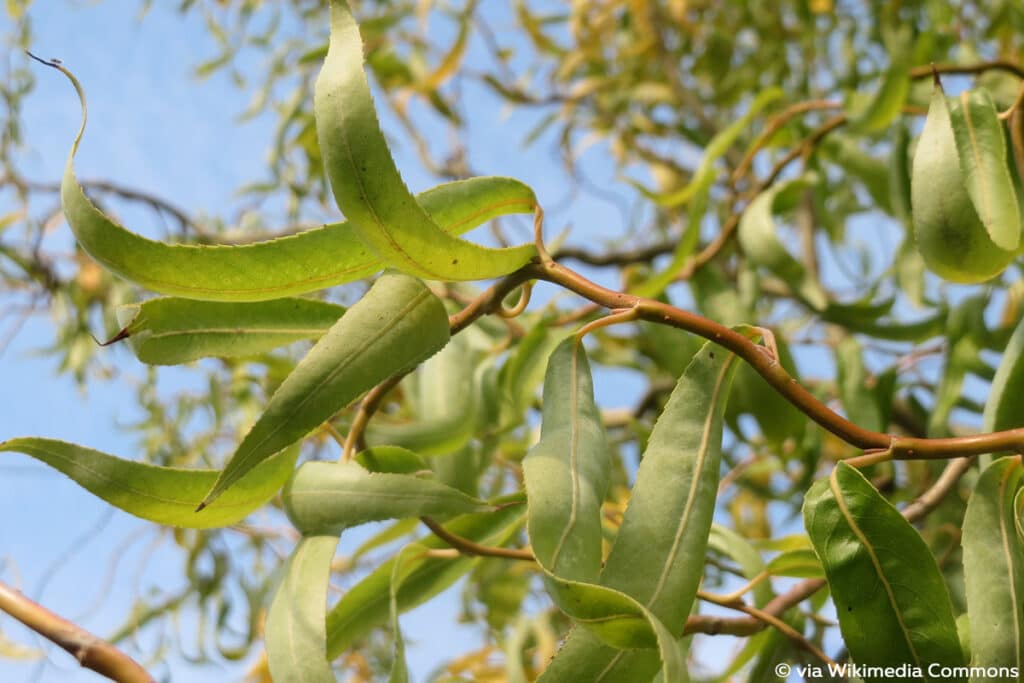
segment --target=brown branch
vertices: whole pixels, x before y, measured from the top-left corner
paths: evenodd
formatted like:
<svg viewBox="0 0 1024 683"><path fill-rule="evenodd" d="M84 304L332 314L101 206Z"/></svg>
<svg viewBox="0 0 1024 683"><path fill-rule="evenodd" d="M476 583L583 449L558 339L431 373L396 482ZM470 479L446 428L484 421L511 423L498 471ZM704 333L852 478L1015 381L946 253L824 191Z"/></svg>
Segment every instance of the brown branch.
<svg viewBox="0 0 1024 683"><path fill-rule="evenodd" d="M530 550L506 548L482 545L451 532L444 528L439 522L428 516L424 516L419 519L436 535L462 554L477 556L494 557L524 561L536 562L536 558Z"/></svg>
<svg viewBox="0 0 1024 683"><path fill-rule="evenodd" d="M917 80L932 77L933 73L966 75L967 74L978 74L988 71L1004 71L1024 80L1024 67L1009 60L992 60L971 64L962 65L952 64L924 65L911 69L910 78Z"/></svg>
<svg viewBox="0 0 1024 683"><path fill-rule="evenodd" d="M110 644L26 597L18 591L0 581L0 609L34 631L56 644L76 658L83 667L93 670L109 679L123 683L154 683L154 679L136 662L126 654Z"/></svg>
<svg viewBox="0 0 1024 683"><path fill-rule="evenodd" d="M623 251L612 251L604 253L595 253L584 248L570 247L563 247L553 256L557 260L571 259L594 266L620 266L640 262L648 262L661 255L672 253L675 249L675 245L672 241Z"/></svg>
<svg viewBox="0 0 1024 683"><path fill-rule="evenodd" d="M703 337L731 351L748 363L780 394L815 422L847 443L867 451L891 449L893 459L943 459L981 454L1024 451L1024 428L970 436L930 439L893 435L863 428L830 409L787 373L767 349L728 327L694 313L677 308L666 303L612 290L590 281L578 273L553 262L543 264L534 262L518 272L557 284L595 303L612 310L636 308L640 319L679 328Z"/></svg>

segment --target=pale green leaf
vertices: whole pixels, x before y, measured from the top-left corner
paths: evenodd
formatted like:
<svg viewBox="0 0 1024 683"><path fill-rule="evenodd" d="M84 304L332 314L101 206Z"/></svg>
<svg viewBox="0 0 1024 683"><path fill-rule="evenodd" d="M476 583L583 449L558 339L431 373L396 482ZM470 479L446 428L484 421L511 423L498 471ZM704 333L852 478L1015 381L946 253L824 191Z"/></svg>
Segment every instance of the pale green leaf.
<svg viewBox="0 0 1024 683"><path fill-rule="evenodd" d="M442 302L420 281L407 275L386 273L371 288L316 344L272 395L264 411L237 449L205 501L212 501L248 470L272 454L301 438L366 391L390 376L413 367L442 348L449 339L448 319Z"/></svg>
<svg viewBox="0 0 1024 683"><path fill-rule="evenodd" d="M74 173L74 159L85 128L85 94L75 77L61 65L53 65L71 79L82 104L83 120L69 155L61 187L62 210L80 245L98 262L116 274L158 293L195 299L225 301L260 301L305 293L368 277L384 268L383 262L348 223L335 223L282 238L245 245L221 246L193 245L170 245L135 235L109 218L89 200ZM457 241L452 235L459 235L495 217L511 213L533 212L537 202L531 189L519 182L508 178L483 177L441 185L410 200L415 207L421 206L446 239Z"/></svg>
<svg viewBox="0 0 1024 683"><path fill-rule="evenodd" d="M579 680L647 682L659 671L659 656L664 657L668 645L659 639L659 651L619 650L607 644L625 645L629 637L652 644L659 630L651 625L654 619L671 633L681 634L702 576L718 486L723 418L727 393L737 363L733 355L708 342L686 368L651 434L624 519L600 577L600 584L631 598L652 614L646 625L638 614L627 620L627 610L605 597L593 595L584 616L596 617L602 608L617 619L596 630L593 623L573 630L562 649L539 680L548 683ZM681 673L665 669L665 682ZM578 615L560 604L574 619Z"/></svg>
<svg viewBox="0 0 1024 683"><path fill-rule="evenodd" d="M561 343L550 356L545 378L541 440L529 451L523 462L523 472L529 503L529 532L532 549L541 565L561 579L595 582L601 569L601 507L609 482L611 458L600 415L593 398L593 387L586 353L579 339L571 337Z"/></svg>
<svg viewBox="0 0 1024 683"><path fill-rule="evenodd" d="M326 646L326 629L327 591L332 561L338 542L338 536L313 536L302 539L293 551L284 568L284 577L274 596L267 614L265 639L268 665L275 683L337 683L327 657Z"/></svg>
<svg viewBox="0 0 1024 683"><path fill-rule="evenodd" d="M926 120L913 160L911 193L914 230L918 248L928 268L944 279L962 283L982 282L998 275L1014 258L1015 252L1001 249L991 238L974 207L966 187L967 181L963 174L947 101L940 88L936 88L933 93Z"/></svg>
<svg viewBox="0 0 1024 683"><path fill-rule="evenodd" d="M864 107L850 112L850 125L856 133L872 133L885 129L899 114L909 92L911 80L910 73L914 51L913 33L909 25L905 25L892 34L890 42L890 64L883 76L879 88Z"/></svg>
<svg viewBox="0 0 1024 683"><path fill-rule="evenodd" d="M319 338L341 317L345 309L338 305L311 299L287 298L261 302L210 302L169 297L148 300L143 303L123 306L118 309L119 320L124 327L116 338L127 338L132 349L141 362L156 365L184 364L205 357L251 357L300 340Z"/></svg>
<svg viewBox="0 0 1024 683"><path fill-rule="evenodd" d="M537 252L532 244L505 249L489 249L455 238L438 226L416 201L403 182L379 126L372 97L363 67L363 46L358 27L344 0L332 0L331 5L331 33L328 52L315 86L315 106L317 130L329 180L337 202L361 240L389 265L414 275L434 280L464 280L496 277L512 272L529 261Z"/></svg>
<svg viewBox="0 0 1024 683"><path fill-rule="evenodd" d="M240 478L235 486L201 513L195 513L196 508L219 474L217 470L164 467L122 459L78 445L50 439L32 437L13 439L0 443L0 451L17 452L28 455L63 473L88 491L112 505L138 517L161 524L190 528L222 527L237 523L270 500L291 476L299 449L292 448L264 461Z"/></svg>
<svg viewBox="0 0 1024 683"><path fill-rule="evenodd" d="M355 463L308 462L299 467L284 489L282 497L287 515L295 527L307 535L333 534L338 535L346 528L372 521L424 516L447 516L493 509L490 505L434 480L406 474L372 473Z"/></svg>
<svg viewBox="0 0 1024 683"><path fill-rule="evenodd" d="M986 468L977 482L968 502L963 525L964 572L969 616L972 665L983 667L1015 667L1018 672L1024 672L1024 543L1017 532L1015 498L1019 493L1024 473L1020 455L998 459ZM971 681L1010 680L1006 677L976 676ZM1022 680L1019 674L1014 680Z"/></svg>
<svg viewBox="0 0 1024 683"><path fill-rule="evenodd" d="M1016 250L1020 242L1021 232L1021 214L1017 194L1008 166L1007 149L1003 126L992 98L985 90L962 91L961 96L949 99L949 114L959 156L961 170L974 208L995 245L1004 250Z"/></svg>
<svg viewBox="0 0 1024 683"><path fill-rule="evenodd" d="M771 271L789 285L809 306L818 311L824 310L828 303L827 295L821 285L803 265L789 253L777 236L778 229L775 222L774 214L785 210L803 190L815 182L813 174L774 186L758 195L744 211L739 223L737 237L746 256L754 263Z"/></svg>

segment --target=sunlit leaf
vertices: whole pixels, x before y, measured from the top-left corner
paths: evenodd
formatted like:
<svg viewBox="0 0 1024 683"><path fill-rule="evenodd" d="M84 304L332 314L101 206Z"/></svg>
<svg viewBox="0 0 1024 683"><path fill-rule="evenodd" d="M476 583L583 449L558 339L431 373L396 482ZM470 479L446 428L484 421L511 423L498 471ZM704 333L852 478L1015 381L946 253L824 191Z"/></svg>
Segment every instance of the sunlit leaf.
<svg viewBox="0 0 1024 683"><path fill-rule="evenodd" d="M467 280L501 276L522 266L535 255L535 248L530 244L506 249L489 249L457 239L444 231L420 206L402 181L379 126L372 97L363 67L363 48L358 28L344 0L333 0L331 4L331 36L328 53L315 87L316 120L320 146L337 203L360 239L388 264L413 275L438 280Z"/></svg>
<svg viewBox="0 0 1024 683"><path fill-rule="evenodd" d="M61 194L63 211L80 245L98 262L116 274L159 293L196 299L226 301L259 301L305 293L368 277L385 267L378 256L366 246L351 224L338 223L269 241L237 246L170 245L137 236L110 219L89 200L74 173L74 159L85 128L85 97L78 80L62 66L55 65L72 81L82 104L83 120L70 152L62 183ZM484 177L442 185L408 200L411 209L425 216L445 238L463 244L450 235L460 234L499 215L533 211L537 203L531 189L513 179Z"/></svg>
<svg viewBox="0 0 1024 683"><path fill-rule="evenodd" d="M346 528L372 521L423 516L445 516L485 511L491 506L432 479L403 474L372 473L355 463L307 462L298 469L283 491L282 497L288 517L296 527L306 535L339 534Z"/></svg>
<svg viewBox="0 0 1024 683"><path fill-rule="evenodd" d="M123 329L117 337L127 337L131 347L140 361L155 365L168 365L185 363L206 357L251 357L300 340L319 338L341 317L345 309L338 305L311 299L287 298L261 302L205 302L169 297L148 300L140 304L122 306L117 310Z"/></svg>
<svg viewBox="0 0 1024 683"><path fill-rule="evenodd" d="M187 528L207 528L227 526L238 522L270 500L291 476L298 453L298 448L292 448L264 461L239 480L236 486L199 515L194 511L219 474L217 470L162 467L123 459L71 443L43 438L17 438L0 443L0 451L15 452L26 454L63 473L91 493L121 510L156 523Z"/></svg>
<svg viewBox="0 0 1024 683"><path fill-rule="evenodd" d="M387 273L322 337L272 395L264 411L237 449L205 500L213 500L256 464L305 435L373 386L394 374L408 369L437 352L449 339L448 319L443 304L421 281L406 275Z"/></svg>
<svg viewBox="0 0 1024 683"><path fill-rule="evenodd" d="M266 623L266 651L271 674L275 683L337 683L327 658L325 616L327 608L327 592L331 564L338 542L338 536L311 536L301 540L285 564L284 575L269 608Z"/></svg>

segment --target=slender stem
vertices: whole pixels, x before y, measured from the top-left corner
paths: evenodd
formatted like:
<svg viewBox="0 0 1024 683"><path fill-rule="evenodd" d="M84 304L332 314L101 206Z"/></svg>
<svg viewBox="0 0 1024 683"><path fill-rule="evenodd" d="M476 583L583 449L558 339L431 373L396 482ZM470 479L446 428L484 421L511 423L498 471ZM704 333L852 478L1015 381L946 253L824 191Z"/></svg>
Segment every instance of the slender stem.
<svg viewBox="0 0 1024 683"><path fill-rule="evenodd" d="M116 647L33 601L4 583L0 581L0 609L19 621L26 626L56 644L76 658L83 667L90 669L111 680L123 683L154 683L154 679L134 660Z"/></svg>
<svg viewBox="0 0 1024 683"><path fill-rule="evenodd" d="M525 561L535 562L536 558L530 550L506 548L482 545L446 530L439 522L430 517L424 516L419 519L436 535L461 553L467 555L504 558Z"/></svg>
<svg viewBox="0 0 1024 683"><path fill-rule="evenodd" d="M713 594L698 591L697 597L708 602L746 613L755 619L773 627L791 640L797 645L827 664L835 665L834 661L798 631L774 615L746 604L739 600L727 600Z"/></svg>
<svg viewBox="0 0 1024 683"><path fill-rule="evenodd" d="M991 60L970 64L961 65L953 64L925 65L913 68L910 73L910 77L915 80L931 77L934 72L949 74L979 74L989 70L1004 71L1024 80L1024 67L1008 60Z"/></svg>

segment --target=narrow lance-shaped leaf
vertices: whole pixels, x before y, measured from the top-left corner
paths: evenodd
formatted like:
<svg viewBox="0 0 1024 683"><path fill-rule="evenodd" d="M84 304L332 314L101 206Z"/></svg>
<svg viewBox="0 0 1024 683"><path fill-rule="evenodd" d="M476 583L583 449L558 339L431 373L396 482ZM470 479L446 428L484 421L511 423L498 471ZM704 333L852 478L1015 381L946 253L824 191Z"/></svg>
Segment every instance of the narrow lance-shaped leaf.
<svg viewBox="0 0 1024 683"><path fill-rule="evenodd" d="M805 526L824 569L835 605L844 641L854 662L866 666L893 666L908 665L920 669L923 677L916 680L929 680L928 665L963 666L963 657L948 592L933 555L920 535L859 471L840 461L828 480L818 481L807 494L804 505Z"/></svg>
<svg viewBox="0 0 1024 683"><path fill-rule="evenodd" d="M595 582L601 569L601 506L607 490L611 458L599 412L593 398L593 387L585 351L579 338L571 337L561 343L550 356L545 380L541 439L529 452L523 462L524 480L529 501L529 530L531 546L538 560L547 570L563 579Z"/></svg>
<svg viewBox="0 0 1024 683"><path fill-rule="evenodd" d="M172 297L147 300L140 304L123 306L118 309L118 316L123 328L115 339L127 338L132 349L140 361L154 365L168 365L185 363L206 357L251 357L300 340L320 338L345 312L345 307L313 299L287 298L261 302L205 302Z"/></svg>
<svg viewBox="0 0 1024 683"><path fill-rule="evenodd" d="M161 524L189 528L209 528L227 526L238 522L270 500L292 475L299 448L292 448L264 461L241 478L231 490L212 504L201 514L196 514L195 509L218 476L218 470L163 467L123 459L74 444L50 439L29 437L14 439L0 443L0 451L15 452L26 454L61 472L93 494L114 506L138 517Z"/></svg>
<svg viewBox="0 0 1024 683"><path fill-rule="evenodd" d="M1021 681L1024 670L1024 542L1016 531L1017 513L1015 504L1024 476L1020 455L998 459L982 473L968 502L963 527L964 572L969 616L972 665L982 667L1015 667L1019 673L1013 680ZM1011 680L1005 676L977 677L971 680Z"/></svg>
<svg viewBox="0 0 1024 683"><path fill-rule="evenodd" d="M962 172L974 208L995 245L1004 250L1016 250L1020 242L1021 230L1021 214L1016 190L1010 174L1004 129L994 102L986 90L963 91L959 96L950 100L949 112Z"/></svg>
<svg viewBox="0 0 1024 683"><path fill-rule="evenodd" d="M391 576L389 591L389 603L391 627L394 641L394 652L392 666L389 678L389 683L408 683L409 677L405 653L405 642L400 627L399 619L400 613L398 596L400 587L416 565L411 561L431 550L422 544L410 544L398 552L394 560Z"/></svg>
<svg viewBox="0 0 1024 683"><path fill-rule="evenodd" d="M278 683L337 683L328 660L326 646L326 630L327 592L331 564L339 540L336 535L304 537L293 551L284 568L284 577L274 596L267 614L265 639L268 665L274 681Z"/></svg>
<svg viewBox="0 0 1024 683"><path fill-rule="evenodd" d="M536 253L532 244L505 249L488 249L456 238L442 230L420 206L404 184L381 132L363 65L363 47L358 28L344 0L331 0L331 33L328 52L315 86L315 113L318 136L329 180L337 202L361 240L389 265L418 276L438 280L463 280L496 277L512 272L530 260Z"/></svg>
<svg viewBox="0 0 1024 683"><path fill-rule="evenodd" d="M851 126L857 133L870 133L882 130L887 127L900 112L910 88L910 72L914 50L914 40L909 26L903 26L897 31L891 32L888 40L890 51L890 64L882 78L881 83L877 91L863 108L851 113Z"/></svg>
<svg viewBox="0 0 1024 683"><path fill-rule="evenodd" d="M114 273L158 293L212 301L260 301L296 295L362 279L382 270L385 264L360 238L348 223L334 223L286 237L243 245L170 245L135 235L111 219L89 200L74 173L74 159L85 128L85 95L79 83L64 66L50 64L66 75L74 86L82 104L83 120L68 157L61 189L62 209L79 244L98 262ZM530 187L510 178L482 177L444 184L418 195L415 199L440 229L449 235L459 235L500 215L532 212L536 207L536 198Z"/></svg>
<svg viewBox="0 0 1024 683"><path fill-rule="evenodd" d="M252 467L279 450L301 438L346 405L387 377L410 368L438 351L449 339L448 319L443 304L421 281L406 275L387 273L320 339L273 394L265 410L241 443L204 502L208 504Z"/></svg>
<svg viewBox="0 0 1024 683"><path fill-rule="evenodd" d="M1002 249L993 241L977 213L966 188L947 100L940 88L936 87L933 93L924 127L913 159L911 193L914 230L918 248L928 268L944 279L962 283L982 282L999 274L1015 257L1015 251Z"/></svg>
<svg viewBox="0 0 1024 683"><path fill-rule="evenodd" d="M452 454L467 443L474 432L477 401L474 378L475 365L472 361L474 355L463 334L453 338L444 349L424 363L410 379L415 380L409 397L414 406L415 417L404 422L388 422L378 417L367 427L366 440L371 445L396 445L411 449L424 456Z"/></svg>
<svg viewBox="0 0 1024 683"><path fill-rule="evenodd" d="M284 489L283 497L286 513L294 525L306 535L339 534L346 528L372 521L423 516L447 516L493 509L490 505L434 480L405 474L372 473L355 463L308 462L300 467Z"/></svg>
<svg viewBox="0 0 1024 683"><path fill-rule="evenodd" d="M389 612L391 577L395 562L394 558L383 563L343 595L328 615L327 623L328 639L328 657L334 658L368 635L372 629L387 623ZM399 611L406 611L425 602L448 588L480 562L480 557L461 556L455 559L422 557L411 561L414 565L398 590L397 596ZM525 510L522 505L511 504L495 512L475 513L461 516L443 525L452 533L484 545L502 546L517 534L525 518ZM425 546L434 549L447 547L447 543L432 535L420 543ZM522 499L505 501L522 503Z"/></svg>
<svg viewBox="0 0 1024 683"><path fill-rule="evenodd" d="M816 310L821 311L828 305L827 295L819 283L804 266L791 255L776 235L777 229L774 218L775 213L784 211L792 205L804 190L816 181L812 174L776 186L758 195L744 211L739 223L737 236L745 254L756 264L770 270L787 283L799 297Z"/></svg>
<svg viewBox="0 0 1024 683"><path fill-rule="evenodd" d="M737 364L735 356L708 342L686 368L651 434L624 519L600 577L601 584L629 596L645 607L670 633L681 634L702 576L718 485L724 410L730 383ZM653 650L615 650L594 634L577 627L540 679L546 683L581 680L606 681L649 681L664 664Z"/></svg>

